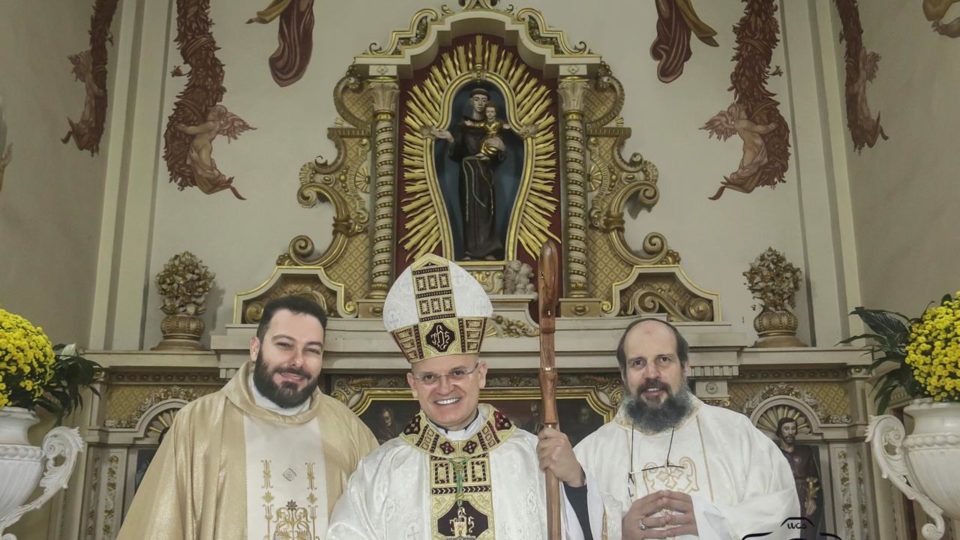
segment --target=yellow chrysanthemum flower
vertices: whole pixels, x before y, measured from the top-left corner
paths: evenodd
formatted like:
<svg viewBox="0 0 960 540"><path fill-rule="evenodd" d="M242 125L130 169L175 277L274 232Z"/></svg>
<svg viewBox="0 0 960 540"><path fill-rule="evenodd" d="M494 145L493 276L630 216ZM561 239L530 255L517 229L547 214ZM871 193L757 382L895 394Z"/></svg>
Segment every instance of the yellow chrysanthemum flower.
<svg viewBox="0 0 960 540"><path fill-rule="evenodd" d="M910 330L910 341L906 348L906 363L912 367L915 379L935 401L960 401L960 299L949 298L940 305L928 308ZM960 298L960 290L955 295Z"/></svg>

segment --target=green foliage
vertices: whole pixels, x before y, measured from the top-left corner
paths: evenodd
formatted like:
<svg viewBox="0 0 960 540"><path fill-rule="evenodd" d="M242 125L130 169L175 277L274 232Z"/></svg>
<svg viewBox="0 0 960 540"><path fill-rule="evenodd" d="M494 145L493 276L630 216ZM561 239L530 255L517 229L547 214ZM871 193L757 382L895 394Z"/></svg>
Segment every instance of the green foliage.
<svg viewBox="0 0 960 540"><path fill-rule="evenodd" d="M884 413L889 405L893 392L898 388L902 388L910 397L920 397L924 395L923 389L914 377L913 369L906 362L907 353L906 348L910 341L910 329L917 319L911 319L902 314L887 310L858 307L850 313L858 316L871 332L849 337L839 343L845 344L864 339L871 350L874 360L870 367L871 371L879 369L889 362L895 366L880 377L874 391L878 414Z"/></svg>
<svg viewBox="0 0 960 540"><path fill-rule="evenodd" d="M55 359L52 377L44 387L44 393L36 403L56 416L56 424L60 425L64 417L83 406L82 393L83 388L89 388L95 395L99 396L98 390L92 386L97 380L102 370L99 364L82 356L82 352L74 345L57 344L54 348Z"/></svg>

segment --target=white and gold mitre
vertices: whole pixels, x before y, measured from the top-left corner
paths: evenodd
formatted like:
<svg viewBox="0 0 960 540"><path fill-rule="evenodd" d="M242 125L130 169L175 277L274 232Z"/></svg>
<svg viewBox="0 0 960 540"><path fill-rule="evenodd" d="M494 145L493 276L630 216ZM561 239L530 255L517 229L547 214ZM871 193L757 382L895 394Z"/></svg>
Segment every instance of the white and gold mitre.
<svg viewBox="0 0 960 540"><path fill-rule="evenodd" d="M430 358L455 354L479 353L487 320L493 313L492 303L483 288L466 270L444 258L434 255L427 255L417 259L398 277L390 289L383 306L383 319L385 327L392 335L408 361L414 363Z"/></svg>

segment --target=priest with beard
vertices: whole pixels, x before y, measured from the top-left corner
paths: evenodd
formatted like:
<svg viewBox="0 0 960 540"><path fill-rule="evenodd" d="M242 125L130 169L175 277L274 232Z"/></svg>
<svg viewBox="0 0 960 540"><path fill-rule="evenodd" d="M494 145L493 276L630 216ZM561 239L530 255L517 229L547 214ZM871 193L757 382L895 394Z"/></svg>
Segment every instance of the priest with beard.
<svg viewBox="0 0 960 540"><path fill-rule="evenodd" d="M541 432L539 452L542 467L550 470L571 490L587 490L589 524L595 539L695 538L732 540L755 534L767 540L794 537L785 522L800 515L798 499L790 468L776 444L739 413L705 404L693 395L688 386L689 345L674 326L659 319L641 319L628 326L618 345L617 357L627 396L615 419L587 437L573 449L564 433L549 428Z"/></svg>
<svg viewBox="0 0 960 540"><path fill-rule="evenodd" d="M145 539L300 538L325 539L328 516L361 459L378 445L372 433L346 406L318 390L324 350L326 315L318 304L301 297L284 297L267 303L255 335L250 342L250 359L221 390L194 400L178 412L134 498L118 535L119 540Z"/></svg>

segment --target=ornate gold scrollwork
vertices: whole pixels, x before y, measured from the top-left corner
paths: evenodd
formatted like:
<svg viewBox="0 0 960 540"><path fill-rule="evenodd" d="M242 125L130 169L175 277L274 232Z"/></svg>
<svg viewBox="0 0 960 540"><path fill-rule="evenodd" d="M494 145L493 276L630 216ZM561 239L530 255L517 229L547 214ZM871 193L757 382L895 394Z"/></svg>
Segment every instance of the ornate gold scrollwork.
<svg viewBox="0 0 960 540"><path fill-rule="evenodd" d="M404 49L418 45L425 39L430 23L439 19L439 15L434 9L422 9L415 14L411 21L409 28L405 30L397 31L392 32L389 44L385 48L374 42L370 44L368 48L367 54L371 56L397 56L401 55Z"/></svg>
<svg viewBox="0 0 960 540"><path fill-rule="evenodd" d="M373 112L369 106L369 92L356 67L352 64L344 77L340 79L334 89L334 105L339 115L343 118L345 122L361 130L365 133L370 129L373 121ZM338 145L338 152L342 149Z"/></svg>
<svg viewBox="0 0 960 540"><path fill-rule="evenodd" d="M410 258L431 252L453 257L452 231L437 176L434 148L436 132L452 125L453 101L459 90L480 80L503 96L511 129L522 138L524 150L518 192L507 224L505 260L535 257L546 238L564 238L564 280L568 288L561 314L618 316L653 311L681 320L702 321L719 319L718 296L694 286L679 267L680 254L670 248L663 234L648 231L636 253L624 240L625 216L654 206L659 200L658 168L638 154L623 158L624 144L631 134L620 117L625 101L623 86L608 66L582 42L572 46L563 33L547 26L539 10L503 8L494 0L462 0L456 14L449 8L417 10L407 28L392 32L387 46L372 45L357 58L334 88L334 101L339 118L327 132L338 152L332 164L321 158L302 166L297 199L305 208L329 201L335 212L331 244L320 253L309 235L297 235L277 261L278 273L321 272L323 283L312 282L325 304L342 317L376 317L392 275L403 264L395 259L400 246ZM255 319L251 302L281 284L294 283L285 277L238 296L234 319ZM491 294L503 294L503 275L475 267ZM561 219L559 232L550 227L563 195L570 209ZM490 28L490 39L477 28ZM397 104L405 113L397 119Z"/></svg>
<svg viewBox="0 0 960 540"><path fill-rule="evenodd" d="M596 76L592 81L593 87L586 97L586 104L584 108L584 122L588 130L606 127L618 117L625 103L625 95L623 87L619 80L614 77L608 64L601 62Z"/></svg>
<svg viewBox="0 0 960 540"><path fill-rule="evenodd" d="M501 315L494 315L492 319L494 323L496 335L513 338L518 337L534 337L539 336L539 329L530 325L523 321L519 320L509 319Z"/></svg>
<svg viewBox="0 0 960 540"><path fill-rule="evenodd" d="M589 55L593 54L584 42L578 42L576 46L571 46L567 40L565 34L561 31L548 27L539 11L532 8L525 8L516 13L517 19L526 23L528 32L532 40L538 43L552 48L554 53L568 56Z"/></svg>

